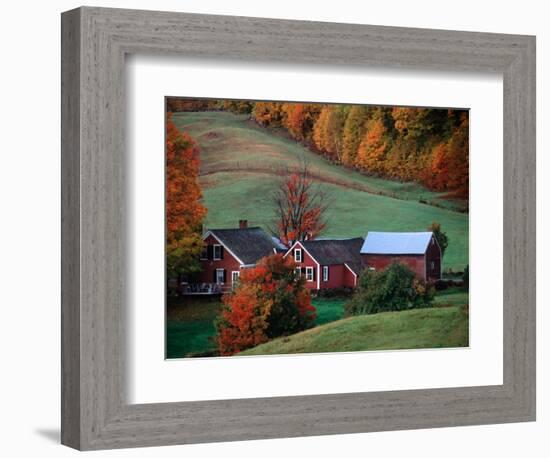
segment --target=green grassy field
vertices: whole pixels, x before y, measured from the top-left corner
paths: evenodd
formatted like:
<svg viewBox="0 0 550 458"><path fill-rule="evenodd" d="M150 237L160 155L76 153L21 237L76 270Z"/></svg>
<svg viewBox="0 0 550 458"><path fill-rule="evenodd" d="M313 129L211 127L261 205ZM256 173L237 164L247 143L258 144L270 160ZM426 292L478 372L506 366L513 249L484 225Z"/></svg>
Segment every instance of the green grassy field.
<svg viewBox="0 0 550 458"><path fill-rule="evenodd" d="M197 113L176 113L173 118L176 125L191 135L199 142L201 149L201 172L200 181L204 191L204 200L208 210L207 227L234 227L239 219L248 219L250 225L257 225L267 229L272 225L273 212L270 197L280 177L281 167L298 166L302 158L306 159L312 171L330 194L331 202L325 236L344 237L365 236L368 231L421 231L434 221L441 223L443 230L448 234L450 241L443 263L445 268L461 271L468 262L468 214L455 211L456 203L442 198L442 194L432 192L415 183L405 183L366 176L331 163L311 152L303 146L268 129L264 129L247 120L247 116L223 112L201 112ZM444 208L419 203L420 199L448 207Z"/></svg>
<svg viewBox="0 0 550 458"><path fill-rule="evenodd" d="M216 333L214 322L221 308L221 302L217 299L202 298L200 299L187 298L182 300L170 299L167 316L166 342L167 358L180 358L191 354L199 355L214 351L216 347L213 340ZM316 298L312 301L317 310L316 326L341 319L344 313L343 307L346 300L341 298Z"/></svg>
<svg viewBox="0 0 550 458"><path fill-rule="evenodd" d="M397 312L388 312L372 315L352 317L327 324L287 337L276 339L240 353L238 355L257 355L357 351L461 347L468 346L468 314L459 306L452 307L421 309Z"/></svg>
<svg viewBox="0 0 550 458"><path fill-rule="evenodd" d="M179 300L169 299L167 312L166 331L166 358L178 358L185 357L190 354L203 353L215 350L215 345L212 339L215 335L215 330L214 321L218 315L221 307L221 302L216 298L202 298L199 300L191 299Z"/></svg>
<svg viewBox="0 0 550 458"><path fill-rule="evenodd" d="M387 336L380 335L376 337L370 336L368 341L369 345L373 342L377 345L396 345L400 348L412 348L446 346L454 346L457 338L453 330L456 326L461 339L467 341L467 315L462 316L458 322L456 312L438 312L444 308L458 311L458 307L468 303L468 292L455 288L451 288L437 293L434 302L437 308L419 310L420 316L412 315L411 324L401 320L398 313L391 314L389 322L394 322L394 326L376 328L378 333L388 333ZM215 350L214 337L216 332L214 322L220 310L221 304L217 299L202 298L198 299L188 298L182 300L170 299L167 316L167 358L179 358L189 356L206 356ZM311 300L317 310L316 329L332 322L343 321L345 298L315 298ZM425 316L427 329L419 329L417 346L401 347L412 341L414 332L421 320ZM349 334L349 341L357 339L363 342L363 337ZM441 326L441 334L431 327ZM451 345L438 345L448 339ZM380 323L386 323L386 319L382 318ZM466 336L462 334L466 325ZM381 313L370 317L386 315ZM335 349L330 351L349 351ZM462 319L466 319L466 323L462 323ZM412 326L411 331L406 327ZM268 347L269 352L274 350ZM443 322L448 319L448 324Z"/></svg>
<svg viewBox="0 0 550 458"><path fill-rule="evenodd" d="M469 292L461 288L450 288L443 291L438 291L434 299L434 305L439 307L443 306L464 305L469 303Z"/></svg>

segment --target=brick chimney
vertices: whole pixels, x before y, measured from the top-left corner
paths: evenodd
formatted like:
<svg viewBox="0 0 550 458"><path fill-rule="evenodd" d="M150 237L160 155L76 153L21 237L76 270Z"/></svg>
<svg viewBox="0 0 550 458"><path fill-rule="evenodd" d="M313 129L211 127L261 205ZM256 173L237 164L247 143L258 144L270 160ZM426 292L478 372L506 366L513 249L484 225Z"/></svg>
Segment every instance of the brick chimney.
<svg viewBox="0 0 550 458"><path fill-rule="evenodd" d="M244 229L248 228L248 220L239 220L239 227L240 229Z"/></svg>

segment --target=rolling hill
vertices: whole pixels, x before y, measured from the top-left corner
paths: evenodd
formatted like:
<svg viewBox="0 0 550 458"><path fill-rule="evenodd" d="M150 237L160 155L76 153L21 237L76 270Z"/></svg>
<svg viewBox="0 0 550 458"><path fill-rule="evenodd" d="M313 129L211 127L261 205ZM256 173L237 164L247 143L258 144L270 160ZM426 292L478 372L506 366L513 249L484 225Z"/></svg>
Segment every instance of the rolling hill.
<svg viewBox="0 0 550 458"><path fill-rule="evenodd" d="M420 309L396 312L388 312L371 315L358 316L336 321L301 332L288 337L278 338L240 353L239 356L308 353L340 352L432 348L443 348L464 347L469 345L468 334L468 314L459 306L452 307Z"/></svg>
<svg viewBox="0 0 550 458"><path fill-rule="evenodd" d="M173 120L178 128L187 132L197 140L201 148L201 164L200 181L203 188L205 204L208 208L207 227L235 227L239 219L247 219L250 225L257 225L269 230L272 222L272 210L270 198L285 167L296 167L305 159L318 182L323 183L331 198L328 221L324 236L339 237L365 236L368 231L421 231L434 221L440 222L450 241L444 260L444 269L462 270L468 262L468 214L457 211L457 203L443 198L441 193L431 192L417 183L405 183L366 176L329 162L298 143L270 129L264 129L249 121L246 115L237 115L227 112L187 112L174 114ZM418 202L421 200L435 205Z"/></svg>

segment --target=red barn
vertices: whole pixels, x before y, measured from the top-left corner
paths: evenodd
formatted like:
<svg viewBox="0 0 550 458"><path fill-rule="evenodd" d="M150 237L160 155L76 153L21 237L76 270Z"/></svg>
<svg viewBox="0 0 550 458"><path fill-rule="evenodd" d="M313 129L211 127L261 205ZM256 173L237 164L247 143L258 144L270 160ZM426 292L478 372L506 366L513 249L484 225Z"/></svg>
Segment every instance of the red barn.
<svg viewBox="0 0 550 458"><path fill-rule="evenodd" d="M358 276L361 270L361 262L360 249L365 239L359 237L351 239L320 239L308 241L301 241L294 243L284 256L292 256L297 265L297 269L306 279L306 286L311 289L318 290L348 287L353 289L356 285Z"/></svg>
<svg viewBox="0 0 550 458"><path fill-rule="evenodd" d="M185 293L192 294L212 294L230 291L239 278L241 269L255 266L258 260L266 256L271 255L281 250L282 246L259 227L248 227L246 220L240 220L238 229L211 229L205 232L203 238L205 245L200 259L202 270L198 277L198 283L188 285Z"/></svg>
<svg viewBox="0 0 550 458"><path fill-rule="evenodd" d="M434 281L441 278L441 264L442 258L440 246L432 232L369 232L360 251L363 267L373 270L382 270L395 260L406 265L425 281Z"/></svg>

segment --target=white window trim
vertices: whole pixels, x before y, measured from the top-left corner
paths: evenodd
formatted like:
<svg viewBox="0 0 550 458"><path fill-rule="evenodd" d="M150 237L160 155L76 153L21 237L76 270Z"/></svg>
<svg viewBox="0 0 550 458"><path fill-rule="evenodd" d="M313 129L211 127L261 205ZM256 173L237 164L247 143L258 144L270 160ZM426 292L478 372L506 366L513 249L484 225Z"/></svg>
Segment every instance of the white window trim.
<svg viewBox="0 0 550 458"><path fill-rule="evenodd" d="M224 284L223 279L224 275L223 274L225 270L226 269L221 268L217 268L216 271L216 284L220 284L222 285ZM222 281L220 283L219 278L219 272L223 273L222 274L221 277Z"/></svg>
<svg viewBox="0 0 550 458"><path fill-rule="evenodd" d="M234 286L238 280L240 277L240 271L232 271L231 273L231 277L232 285ZM237 281L235 279L235 273L236 275Z"/></svg>
<svg viewBox="0 0 550 458"><path fill-rule="evenodd" d="M221 249L222 245L220 244L214 244L213 247L213 260L221 260ZM220 248L219 249L219 257L216 257L216 247Z"/></svg>
<svg viewBox="0 0 550 458"><path fill-rule="evenodd" d="M306 281L308 282L312 282L314 281L314 277L313 270L314 268L310 266L306 266ZM311 280L309 277L311 274Z"/></svg>
<svg viewBox="0 0 550 458"><path fill-rule="evenodd" d="M314 257L307 250L299 241L298 241L294 243L284 255L283 257L285 257L289 255L293 250L296 246L300 246L303 251L304 252L314 261L317 266L317 267L320 272L320 265ZM320 284L321 282L321 276L317 274L317 289L321 288Z"/></svg>
<svg viewBox="0 0 550 458"><path fill-rule="evenodd" d="M294 251L294 258L295 262L299 263L303 262L303 252L301 248L296 248ZM299 260L297 255L299 252Z"/></svg>
<svg viewBox="0 0 550 458"><path fill-rule="evenodd" d="M329 280L329 266L323 266L323 281L326 282Z"/></svg>

